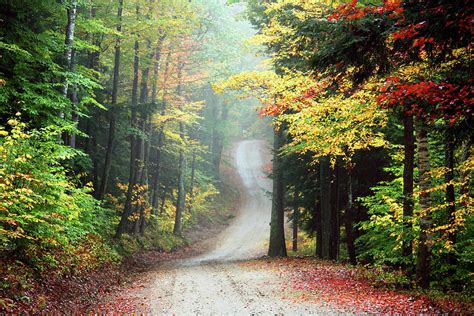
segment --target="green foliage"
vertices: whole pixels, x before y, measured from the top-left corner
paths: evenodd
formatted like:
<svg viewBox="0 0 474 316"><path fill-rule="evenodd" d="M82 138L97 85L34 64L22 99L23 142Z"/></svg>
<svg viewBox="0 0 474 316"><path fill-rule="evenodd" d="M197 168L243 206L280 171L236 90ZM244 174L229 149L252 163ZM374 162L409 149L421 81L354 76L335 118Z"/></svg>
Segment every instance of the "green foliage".
<svg viewBox="0 0 474 316"><path fill-rule="evenodd" d="M89 195L91 188L77 186L74 179L67 175L68 171L63 164L77 155L76 151L57 142L62 130L54 126L40 129L26 130L26 126L18 116L8 121L8 130L1 129L0 152L0 250L3 255L15 257L37 267L61 266L69 254L80 252L79 248L84 247L84 254L93 257L108 261L106 254L112 252L103 242L99 236L106 236L110 231L109 212L99 206L99 202ZM82 266L81 259L87 260L79 255L67 267Z"/></svg>
<svg viewBox="0 0 474 316"><path fill-rule="evenodd" d="M367 208L368 220L358 223L358 227L364 232L357 240L357 245L359 252L358 257L364 262L373 262L377 265L412 265L414 258L401 256L402 243L405 241L410 241L416 238L415 229L411 228L408 231L405 225L405 221L411 221L414 219L403 218L403 213L402 204L403 200L401 171L400 168L390 168L395 177L392 181L382 182L371 188L373 195L359 198L359 201Z"/></svg>

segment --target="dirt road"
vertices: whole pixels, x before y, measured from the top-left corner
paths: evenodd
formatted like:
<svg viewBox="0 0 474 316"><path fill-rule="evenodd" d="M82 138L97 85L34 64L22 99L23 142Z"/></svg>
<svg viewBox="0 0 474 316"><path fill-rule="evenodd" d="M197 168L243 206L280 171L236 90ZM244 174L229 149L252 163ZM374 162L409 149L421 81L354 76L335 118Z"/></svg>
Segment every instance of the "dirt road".
<svg viewBox="0 0 474 316"><path fill-rule="evenodd" d="M264 142L256 140L248 140L239 143L235 152L235 164L244 185L241 208L236 218L218 237L215 248L197 257L168 263L150 275L150 282L140 293L149 303L153 314L271 314L283 313L294 314L326 313L330 311L304 303L295 304L290 300L281 297L281 288L285 281L276 271L260 269L245 261L265 254L268 236L271 207L269 192L272 183L265 175L263 168L269 161L270 156Z"/></svg>

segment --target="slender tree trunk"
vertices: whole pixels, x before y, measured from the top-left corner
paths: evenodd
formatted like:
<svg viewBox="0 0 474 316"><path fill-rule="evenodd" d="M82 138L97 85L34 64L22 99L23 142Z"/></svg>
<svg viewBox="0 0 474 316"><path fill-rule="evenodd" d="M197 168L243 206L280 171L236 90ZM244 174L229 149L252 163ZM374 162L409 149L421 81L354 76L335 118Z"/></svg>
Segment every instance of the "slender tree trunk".
<svg viewBox="0 0 474 316"><path fill-rule="evenodd" d="M340 191L339 182L339 168L340 163L341 162L337 161L334 167L332 174L332 180L330 185L331 189L331 201L330 205L331 209L330 228L330 259L337 260L339 255L339 237L340 233L339 218L339 189Z"/></svg>
<svg viewBox="0 0 474 316"><path fill-rule="evenodd" d="M77 111L77 107L79 103L77 92L77 86L73 84L71 91L71 93L70 97L72 104L72 108L71 119L75 127L77 127L79 122L79 117ZM68 144L71 148L76 148L76 134L77 133L73 132L69 135ZM71 65L71 69L74 73L75 72L76 64L76 50L74 49L72 50ZM74 166L74 159L71 159L71 166Z"/></svg>
<svg viewBox="0 0 474 316"><path fill-rule="evenodd" d="M469 135L467 140L464 141L462 145L461 159L460 163L464 163L470 156L472 153L472 145L473 139L472 135ZM469 178L469 170L466 169L461 172L460 178L461 186L460 191L460 195L465 195L469 194L470 190L470 184L468 180ZM468 206L465 200L461 203L463 207L467 208Z"/></svg>
<svg viewBox="0 0 474 316"><path fill-rule="evenodd" d="M124 210L122 214L121 219L116 232L116 237L120 237L122 233L126 231L130 224L128 217L132 214L133 208L133 191L137 182L138 171L137 156L137 151L140 151L135 133L135 131L138 127L137 116L138 86L139 64L139 44L137 38L134 45L134 54L133 77L132 91L131 110L131 124L133 131L130 137L130 145L131 149L129 181L126 196L126 200L124 206ZM137 17L139 9L137 5Z"/></svg>
<svg viewBox="0 0 474 316"><path fill-rule="evenodd" d="M353 224L353 212L352 208L353 202L352 174L352 166L350 165L346 168L347 176L347 204L345 212L345 224L347 249L350 263L353 265L357 264L356 252L354 243L355 237L354 239Z"/></svg>
<svg viewBox="0 0 474 316"><path fill-rule="evenodd" d="M165 37L166 36L161 36L158 41L156 46L155 51L153 62L152 86L151 101L153 105L157 105L157 96L158 88L157 83L159 70L161 59L161 51Z"/></svg>
<svg viewBox="0 0 474 316"><path fill-rule="evenodd" d="M68 0L67 13L67 19L68 19L65 32L65 44L64 61L64 65L65 71L72 71L74 60L74 36L76 23L77 11L77 0L70 0L70 3ZM66 100L68 97L69 84L66 76L62 89L62 94ZM70 146L70 138L67 132L62 133L62 138L65 145ZM62 111L59 116L64 119L66 114ZM73 107L75 106L73 103Z"/></svg>
<svg viewBox="0 0 474 316"><path fill-rule="evenodd" d="M106 192L107 191L108 181L110 173L111 164L115 143L115 138L116 120L114 111L116 110L118 93L119 88L120 70L121 46L121 41L120 37L117 37L115 42L114 55L114 62L113 77L111 101L111 105L109 109L109 122L108 137L104 163L102 177L97 197L101 200ZM116 28L119 33L122 31L123 0L118 0L118 6L117 13L118 23Z"/></svg>
<svg viewBox="0 0 474 316"><path fill-rule="evenodd" d="M298 193L295 188L294 194L293 197L293 220L292 227L293 229L292 234L293 232L292 241L292 249L295 253L298 249L298 234L299 214L298 197Z"/></svg>
<svg viewBox="0 0 474 316"><path fill-rule="evenodd" d="M66 47L64 55L65 55L65 66L66 70L70 70L72 65L73 49L74 37L76 21L77 11L77 0L71 0L67 8L67 15L68 21L66 26L65 39L65 45ZM64 97L67 98L68 92L68 84L67 80L65 80L62 91Z"/></svg>
<svg viewBox="0 0 474 316"><path fill-rule="evenodd" d="M191 174L189 190L189 200L190 210L191 212L193 207L194 189L195 175L196 153L197 152L193 151L192 156L191 170Z"/></svg>
<svg viewBox="0 0 474 316"><path fill-rule="evenodd" d="M321 211L320 201L315 201L315 203L313 207L314 217L315 215L316 238L316 247L315 254L317 258L323 258L322 253L322 246L323 244L322 239L323 241L322 234Z"/></svg>
<svg viewBox="0 0 474 316"><path fill-rule="evenodd" d="M419 285L423 288L429 288L430 266L430 249L431 235L430 231L432 224L432 220L430 212L431 201L429 192L428 191L431 186L430 165L429 161L428 138L426 126L421 122L417 122L416 127L416 134L418 149L418 166L420 177L419 185L421 193L420 194L420 229L419 244L418 248L416 274Z"/></svg>
<svg viewBox="0 0 474 316"><path fill-rule="evenodd" d="M321 165L319 168L315 169L316 173L314 183L314 203L312 207L313 214L315 223L315 239L316 244L315 255L318 258L322 258L322 234L321 211L321 203L320 196L321 198L320 189L320 171Z"/></svg>
<svg viewBox="0 0 474 316"><path fill-rule="evenodd" d="M412 229L411 219L413 215L414 201L413 202L414 162L415 148L414 127L413 116L411 115L405 114L403 118L404 130L404 159L403 182L403 206L404 226L405 233L402 243L402 256L409 259L412 255L412 241L410 237Z"/></svg>
<svg viewBox="0 0 474 316"><path fill-rule="evenodd" d="M179 156L178 175L178 195L176 204L176 208L175 221L173 233L176 235L180 235L182 230L182 218L183 212L185 208L185 194L184 181L185 173L184 175L185 165L185 158L183 150L180 150ZM184 131L183 123L180 123L180 131Z"/></svg>
<svg viewBox="0 0 474 316"><path fill-rule="evenodd" d="M331 259L331 246L330 242L331 230L331 173L330 162L329 157L322 157L320 160L320 201L321 229L321 257L324 259Z"/></svg>
<svg viewBox="0 0 474 316"><path fill-rule="evenodd" d="M445 181L447 184L445 195L445 200L447 207L448 223L454 227L455 221L455 190L454 185L452 182L454 179L454 166L455 160L454 156L455 152L455 134L453 128L448 126L445 132L445 166L446 170L445 175ZM456 264L456 258L455 254L452 250L448 255L448 263L452 265ZM454 246L456 242L456 235L455 231L451 231L448 235L448 239L452 244Z"/></svg>
<svg viewBox="0 0 474 316"><path fill-rule="evenodd" d="M229 108L226 104L222 103L221 114L220 119L216 117L216 122L221 128L217 129L215 126L213 138L214 140L213 149L213 164L217 173L219 169L222 157L222 153L224 145L223 137L222 135L223 129L222 131L222 125L227 121Z"/></svg>
<svg viewBox="0 0 474 316"><path fill-rule="evenodd" d="M167 188L165 187L163 190L161 200L160 210L160 214L163 214L164 212L165 207L166 197Z"/></svg>
<svg viewBox="0 0 474 316"><path fill-rule="evenodd" d="M141 77L141 83L139 103L141 107L140 115L141 117L141 134L139 139L140 147L137 160L138 166L138 183L141 187L141 194L146 201L148 201L148 165L149 143L144 135L149 135L149 110L147 105L149 92L148 83L150 70L149 65L142 70ZM146 222L145 205L142 204L138 205L139 213L139 217L137 223L136 233L144 234ZM151 43L148 39L146 47L147 51L151 51ZM150 59L154 59L155 51L150 52ZM149 18L148 14L146 18Z"/></svg>
<svg viewBox="0 0 474 316"><path fill-rule="evenodd" d="M164 141L164 123L162 123L159 129L157 146L156 150L155 171L153 182L152 207L157 214L158 210L158 199L160 174L161 162L161 151ZM158 76L158 65L157 60L161 54L157 49L156 57L154 67L154 83L152 91L152 102L156 103L157 88L156 83ZM168 74L170 58L170 54L168 54L166 59L164 73L164 77L166 78ZM161 115L165 115L166 111L166 103L164 97L162 101ZM161 44L160 45L160 51L161 49ZM164 37L161 38L164 40Z"/></svg>
<svg viewBox="0 0 474 316"><path fill-rule="evenodd" d="M211 102L212 124L213 122L212 131L212 143L211 152L212 156L211 158L215 173L219 175L220 160L218 152L222 142L220 133L219 128L219 112L218 97L213 93L212 88L208 88L210 89Z"/></svg>
<svg viewBox="0 0 474 316"><path fill-rule="evenodd" d="M158 142L156 150L155 165L155 173L153 178L152 189L152 200L151 204L153 209L155 213L157 213L158 207L158 203L159 197L158 199L159 187L160 172L161 164L161 148L163 144L164 134L164 128L160 127L158 138Z"/></svg>
<svg viewBox="0 0 474 316"><path fill-rule="evenodd" d="M272 207L270 229L270 236L268 256L273 257L286 257L287 255L284 230L284 200L285 190L283 178L283 163L282 158L279 153L284 141L283 126L278 127L280 128L275 127L274 132L273 164L273 182Z"/></svg>
<svg viewBox="0 0 474 316"><path fill-rule="evenodd" d="M185 203L186 195L184 183L186 162L183 148L181 148L179 153L178 176L178 195L176 204L176 208L175 221L173 233L176 235L181 235L182 229L182 216L185 209ZM179 122L180 137L184 145L185 141L184 126L184 122ZM178 71L178 85L177 92L178 96L181 96L181 75L182 67Z"/></svg>

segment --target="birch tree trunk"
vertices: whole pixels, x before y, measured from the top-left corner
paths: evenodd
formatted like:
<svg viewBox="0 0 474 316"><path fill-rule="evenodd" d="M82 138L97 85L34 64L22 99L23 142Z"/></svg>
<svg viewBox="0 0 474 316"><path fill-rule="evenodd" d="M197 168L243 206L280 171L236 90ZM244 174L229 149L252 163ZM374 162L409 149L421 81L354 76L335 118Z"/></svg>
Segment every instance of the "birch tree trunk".
<svg viewBox="0 0 474 316"><path fill-rule="evenodd" d="M71 0L68 6L67 11L68 23L67 21L65 36L65 47L66 45L64 56L65 54L65 66L66 70L70 70L72 65L74 36L76 23L77 11L77 0ZM64 98L67 98L69 85L66 79L62 90Z"/></svg>

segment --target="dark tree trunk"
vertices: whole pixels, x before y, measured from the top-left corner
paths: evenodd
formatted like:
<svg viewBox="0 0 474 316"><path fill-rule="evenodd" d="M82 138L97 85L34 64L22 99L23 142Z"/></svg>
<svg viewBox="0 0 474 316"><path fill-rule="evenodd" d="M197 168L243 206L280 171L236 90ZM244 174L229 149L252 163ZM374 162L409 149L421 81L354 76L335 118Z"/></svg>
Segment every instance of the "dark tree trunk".
<svg viewBox="0 0 474 316"><path fill-rule="evenodd" d="M173 232L176 235L180 235L182 230L182 217L185 207L185 193L184 182L185 172L184 174L185 168L185 158L183 150L180 150L179 158L178 173L178 195L176 205L176 210L174 227ZM180 131L184 132L184 128L182 123L180 123Z"/></svg>
<svg viewBox="0 0 474 316"><path fill-rule="evenodd" d="M222 153L224 145L223 137L221 133L223 132L222 125L227 121L228 117L229 108L226 104L222 103L221 113L221 117L216 119L217 124L219 124L221 128L219 129L215 128L213 137L214 141L213 148L213 164L215 168L216 172L219 172L219 169L222 157Z"/></svg>
<svg viewBox="0 0 474 316"><path fill-rule="evenodd" d="M403 118L404 130L404 159L403 182L403 205L404 227L405 233L402 243L402 256L409 259L412 255L412 240L407 236L411 236L412 227L411 218L413 215L414 202L413 200L414 164L415 146L414 129L413 116L405 114Z"/></svg>
<svg viewBox="0 0 474 316"><path fill-rule="evenodd" d="M161 148L163 144L164 136L164 128L160 127L159 131L157 149L156 147L155 166L154 165L155 172L153 177L152 190L152 199L151 204L153 209L155 213L157 213L159 188L160 173L161 163Z"/></svg>
<svg viewBox="0 0 474 316"><path fill-rule="evenodd" d="M139 45L138 40L135 40L134 49L133 83L132 86L131 115L131 124L133 131L130 137L130 151L131 155L130 160L129 180L124 207L124 210L122 214L121 219L117 228L116 235L118 237L130 227L129 217L132 213L133 199L133 191L137 182L138 171L137 168L137 153L139 150L139 144L136 140L135 131L138 127L137 117L138 85L139 63ZM138 14L138 6L137 8L137 16Z"/></svg>
<svg viewBox="0 0 474 316"><path fill-rule="evenodd" d="M470 171L467 168L461 172L460 178L461 186L460 191L460 195L465 195L469 194L470 190L469 174ZM461 159L460 164L464 163L470 156L471 155L473 138L471 134L463 143L462 146ZM468 205L465 200L463 204L462 202L462 207L468 208Z"/></svg>
<svg viewBox="0 0 474 316"><path fill-rule="evenodd" d="M268 256L273 257L286 257L287 255L284 230L284 202L285 188L283 178L283 160L279 153L284 143L283 125L278 128L276 126L274 130L273 167L273 182L272 207L270 229L270 239L269 243Z"/></svg>
<svg viewBox="0 0 474 316"><path fill-rule="evenodd" d="M322 233L321 212L321 208L320 203L318 198L317 198L313 207L314 217L315 221L315 225L316 233L315 231L316 237L316 247L315 254L317 258L322 258Z"/></svg>
<svg viewBox="0 0 474 316"><path fill-rule="evenodd" d="M340 236L339 215L339 179L339 161L337 161L334 167L331 184L331 203L330 234L330 259L337 260L339 255L339 234Z"/></svg>
<svg viewBox="0 0 474 316"><path fill-rule="evenodd" d="M190 210L191 212L193 207L194 189L195 176L196 160L196 153L194 150L192 154L191 173L189 189L189 204Z"/></svg>
<svg viewBox="0 0 474 316"><path fill-rule="evenodd" d="M320 160L320 205L321 227L321 257L324 259L331 259L331 246L330 242L331 230L331 173L330 162L329 157L322 157Z"/></svg>
<svg viewBox="0 0 474 316"><path fill-rule="evenodd" d="M79 103L77 91L77 85L73 85L71 90L70 97L72 105L71 121L72 121L75 127L76 129L79 123L79 117L77 112L77 108ZM69 135L68 144L71 148L76 148L76 141L77 139L76 134L77 133L73 132ZM76 50L74 49L72 50L71 65L71 69L74 73L76 70ZM71 165L73 168L74 164L74 159L71 159Z"/></svg>
<svg viewBox="0 0 474 316"><path fill-rule="evenodd" d="M347 199L346 204L347 202L345 213L345 220L344 225L345 223L346 237L347 249L350 263L353 265L357 264L356 252L354 243L355 237L354 239L353 224L353 211L352 207L353 201L352 175L352 166L350 165L346 168L347 176Z"/></svg>
<svg viewBox="0 0 474 316"><path fill-rule="evenodd" d="M299 216L298 197L298 193L295 188L293 199L293 218L292 229L293 227L292 234L293 232L292 241L292 249L295 253L298 249L298 232Z"/></svg>
<svg viewBox="0 0 474 316"><path fill-rule="evenodd" d="M160 177L161 159L161 151L164 141L164 124L163 122L159 128L157 145L156 150L155 167L155 172L153 177L152 190L152 199L151 203L154 214L158 214L159 184ZM161 49L164 38L162 36L157 48L155 57L153 81L152 96L152 103L156 105L157 99L157 88L158 70L159 64L161 57ZM166 59L164 75L166 79L168 72L169 63L170 59L170 56L169 53ZM161 115L165 115L166 111L166 103L164 97L162 101Z"/></svg>
<svg viewBox="0 0 474 316"><path fill-rule="evenodd" d="M455 160L454 156L455 148L455 135L454 131L452 127L447 127L445 134L445 166L446 170L445 175L445 181L447 184L445 195L445 199L447 207L448 223L454 227L455 223L455 190L454 185L452 182L454 179L454 166ZM448 262L453 266L456 262L456 257L454 251L450 251L448 255ZM451 231L448 235L448 239L452 244L454 246L456 242L456 235L455 231Z"/></svg>
<svg viewBox="0 0 474 316"><path fill-rule="evenodd" d="M139 97L141 124L141 131L139 139L140 146L137 158L137 165L138 174L137 178L141 194L144 200L148 201L148 166L149 142L144 135L149 135L150 131L151 122L149 122L149 110L147 105L149 92L148 83L150 69L147 65L142 71L141 78L140 99ZM145 205L141 204L138 205L139 215L137 223L136 233L142 235L144 234L146 222ZM148 39L146 49L151 52L151 43ZM150 60L156 54L152 51L150 54Z"/></svg>
<svg viewBox="0 0 474 316"><path fill-rule="evenodd" d="M87 136L84 150L91 158L93 164L92 173L87 176L88 181L92 182L93 185L94 195L97 198L96 194L98 193L98 163L96 155L97 149L97 126L92 126L92 120L87 120L86 134L90 136L88 138Z"/></svg>
<svg viewBox="0 0 474 316"><path fill-rule="evenodd" d="M105 158L103 169L102 177L98 193L97 195L98 199L102 199L107 190L109 176L110 174L111 162L115 144L115 136L116 120L114 112L117 106L117 101L119 86L120 72L121 40L118 36L115 42L114 60L113 81L112 86L111 105L109 109L109 122L108 137ZM118 23L116 28L119 33L122 29L123 0L119 0L118 3L118 12L117 10Z"/></svg>
<svg viewBox="0 0 474 316"><path fill-rule="evenodd" d="M416 134L418 149L418 166L420 177L419 185L421 193L420 194L420 233L417 260L416 274L419 285L423 288L429 288L430 266L430 249L431 235L430 231L432 224L432 220L429 208L431 204L430 195L428 191L431 186L429 155L428 144L428 137L426 127L421 121L416 124Z"/></svg>
<svg viewBox="0 0 474 316"><path fill-rule="evenodd" d="M182 229L182 216L185 209L185 201L186 195L184 183L185 179L185 172L186 162L185 158L184 151L181 147L179 155L178 174L178 195L176 205L176 210L174 227L173 231L174 235L181 235ZM184 146L185 139L184 122L179 122L180 137ZM177 93L180 97L181 93L181 75L182 67L178 71L178 84Z"/></svg>

